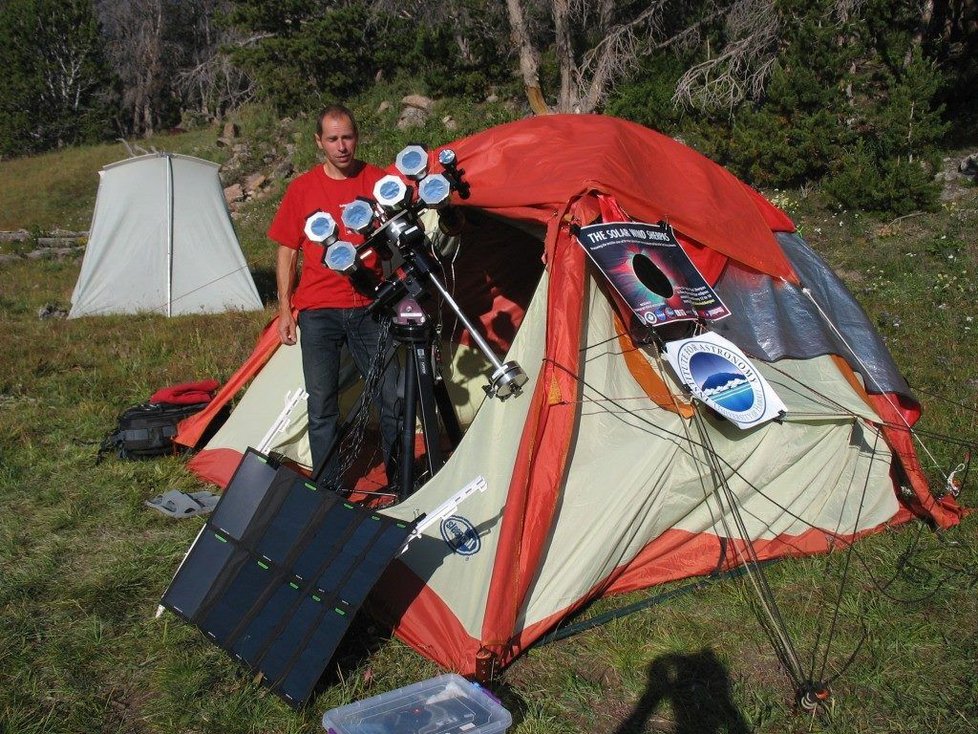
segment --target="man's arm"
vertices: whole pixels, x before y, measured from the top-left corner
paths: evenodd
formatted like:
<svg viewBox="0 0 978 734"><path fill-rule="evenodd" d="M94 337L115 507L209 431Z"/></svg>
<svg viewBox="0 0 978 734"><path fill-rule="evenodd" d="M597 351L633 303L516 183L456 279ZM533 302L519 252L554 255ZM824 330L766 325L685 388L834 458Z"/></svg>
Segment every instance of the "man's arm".
<svg viewBox="0 0 978 734"><path fill-rule="evenodd" d="M276 277L279 305L279 317L278 330L281 342L287 345L292 345L296 343L296 323L292 313L291 298L295 280L298 251L279 244L277 255L276 270Z"/></svg>

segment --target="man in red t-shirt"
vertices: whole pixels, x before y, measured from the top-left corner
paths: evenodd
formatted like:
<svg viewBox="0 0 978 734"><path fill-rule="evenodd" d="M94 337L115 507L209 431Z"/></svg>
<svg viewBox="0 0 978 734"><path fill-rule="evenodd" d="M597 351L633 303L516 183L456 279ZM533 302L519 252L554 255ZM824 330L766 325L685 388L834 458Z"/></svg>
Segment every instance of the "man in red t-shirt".
<svg viewBox="0 0 978 734"><path fill-rule="evenodd" d="M309 439L314 469L319 467L335 442L339 416L338 396L341 347L346 344L362 377L381 371L374 398L380 412L382 444L390 482L396 478L390 467L391 450L397 445L397 360L381 363L385 355L377 355L385 332L366 311L372 300L358 292L347 277L323 265L324 245L309 240L304 232L307 218L318 210L330 213L336 222L340 239L359 246L364 238L343 227L340 208L360 196L372 197L375 183L385 172L356 158L358 131L352 112L342 105L333 105L324 109L318 117L315 141L325 160L291 182L267 233L278 245L276 276L279 302L279 335L283 345L296 345L298 326L305 384L308 393ZM322 476L329 480L340 480L339 453L334 450ZM298 286L295 279L300 250L303 256ZM382 276L379 261L365 263ZM293 316L293 307L298 311L298 323Z"/></svg>

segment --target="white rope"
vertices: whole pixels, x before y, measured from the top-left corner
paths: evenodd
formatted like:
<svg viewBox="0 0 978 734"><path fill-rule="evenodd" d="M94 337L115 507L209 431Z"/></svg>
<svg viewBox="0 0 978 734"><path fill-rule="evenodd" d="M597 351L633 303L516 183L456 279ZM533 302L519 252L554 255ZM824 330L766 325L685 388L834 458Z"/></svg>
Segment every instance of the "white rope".
<svg viewBox="0 0 978 734"><path fill-rule="evenodd" d="M948 478L937 460L913 429L911 425L903 415L900 409L893 401L885 389L878 382L870 369L862 360L840 331L815 299L809 288L802 287L801 292L806 295L833 332L849 351L852 356L862 369L864 377L873 383L879 393L894 410L913 438L932 462L934 467L939 471L947 482Z"/></svg>

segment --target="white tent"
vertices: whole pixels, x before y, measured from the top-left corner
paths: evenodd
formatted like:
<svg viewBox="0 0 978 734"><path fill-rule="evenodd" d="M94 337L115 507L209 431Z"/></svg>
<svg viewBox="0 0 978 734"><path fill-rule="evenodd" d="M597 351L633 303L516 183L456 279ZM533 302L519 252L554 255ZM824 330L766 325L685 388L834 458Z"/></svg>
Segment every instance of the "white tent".
<svg viewBox="0 0 978 734"><path fill-rule="evenodd" d="M86 252L73 294L69 317L126 313L150 312L171 315L262 309L262 304L232 226L218 175L218 164L178 154L161 153L136 157L106 166L100 173L100 183Z"/></svg>

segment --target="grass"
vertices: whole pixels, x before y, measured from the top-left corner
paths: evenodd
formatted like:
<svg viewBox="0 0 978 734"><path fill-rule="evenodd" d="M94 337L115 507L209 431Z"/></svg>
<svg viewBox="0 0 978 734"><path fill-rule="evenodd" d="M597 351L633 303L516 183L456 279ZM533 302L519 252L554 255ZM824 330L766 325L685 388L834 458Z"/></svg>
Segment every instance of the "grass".
<svg viewBox="0 0 978 734"><path fill-rule="evenodd" d="M308 710L296 715L196 632L170 615L152 616L160 596L201 521L172 522L143 508L142 501L172 487L191 489L198 485L178 457L146 462L94 461L97 444L124 406L143 400L159 386L208 376L225 380L244 358L271 312L166 319L149 316L68 321L36 318L48 303L67 307L79 267L78 259L13 262L0 267L0 322L5 354L0 371L0 733L316 732L324 710L438 674L437 668L361 616L327 674L327 686ZM937 535L914 522L855 545L826 671L831 676L858 650L847 670L835 683L830 721L794 714L791 688L756 620L752 595L737 581L723 581L562 641L534 649L507 669L494 688L514 715L517 733L593 732L972 732L978 725L978 523L970 516L957 528ZM816 193L777 194L813 245L833 264L866 308L924 403L923 428L957 437L976 436L976 300L978 189L970 188L940 211L896 220L826 209ZM101 146L0 163L0 228L86 228L94 199L95 169L124 155L121 146ZM846 556L786 560L768 567L770 582L806 665L821 668L829 606L836 602ZM259 277L270 278L273 251L263 235L281 189L242 208L236 221L243 248ZM395 84L360 99L365 132L377 160L388 160L409 134L373 132L392 123L394 113L373 113L384 98L395 102L409 88ZM296 164L312 159L303 119L277 132L278 122L253 109L239 119L245 140L296 141ZM167 138L167 148L218 159L228 153L215 145L216 129ZM944 472L962 458L960 447L934 440L927 445ZM486 109L459 120L462 135L480 120L503 121L506 109ZM449 136L436 113L428 129L411 135L436 142ZM637 594L596 604L590 615L645 596ZM962 499L974 504L974 474Z"/></svg>
<svg viewBox="0 0 978 734"><path fill-rule="evenodd" d="M76 231L88 229L98 187L98 170L105 165L128 157L127 147L119 143L72 148L31 157L0 161L0 171L5 179L0 196L0 230L22 229L48 231L59 228ZM148 140L130 141L132 147L138 146L148 153L155 150L192 155L221 163L227 156L226 149L219 148L216 143L220 131L215 128L207 128L181 134L161 135Z"/></svg>

